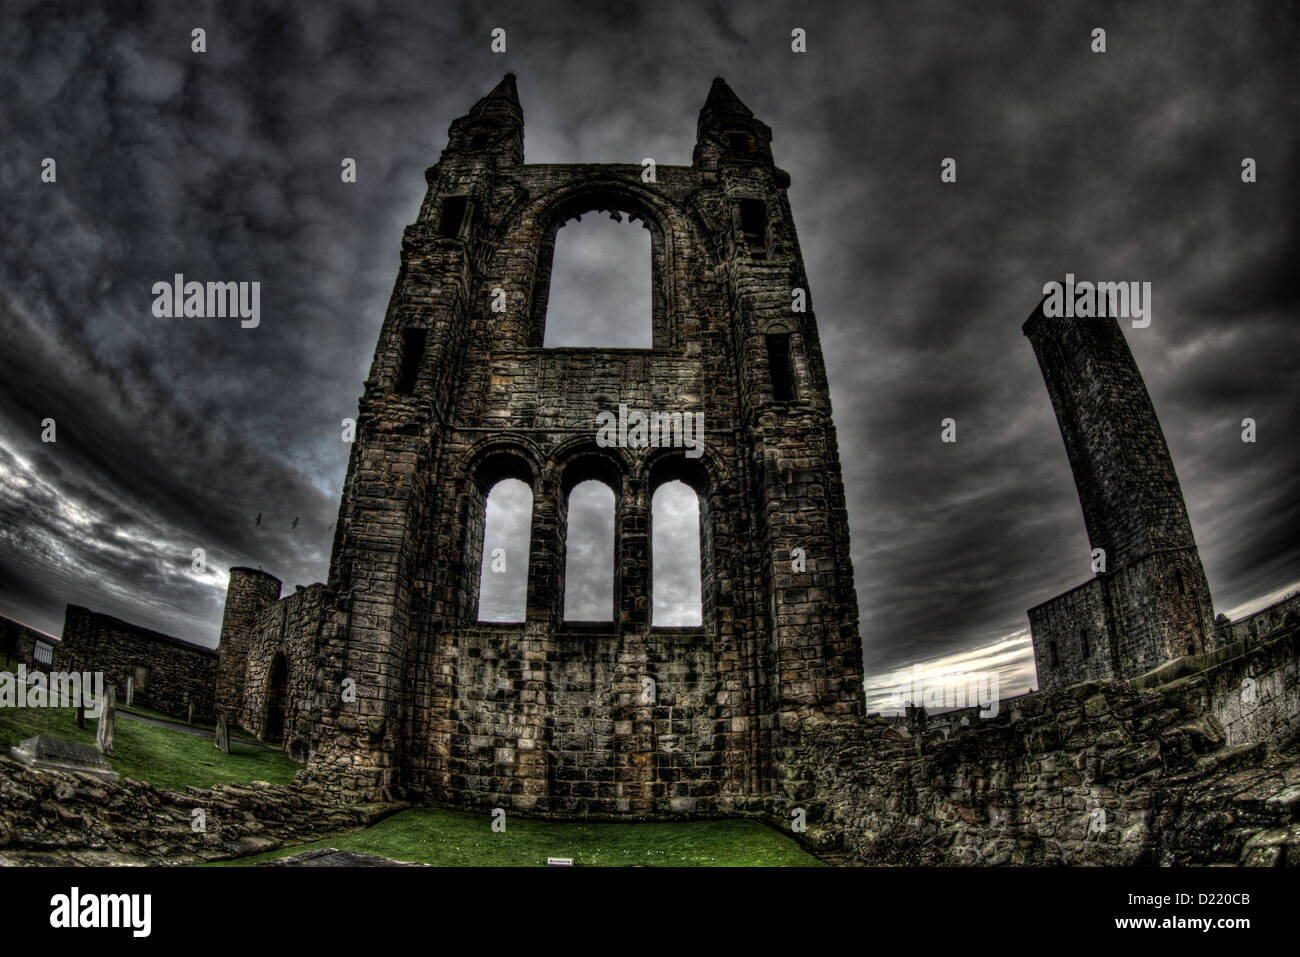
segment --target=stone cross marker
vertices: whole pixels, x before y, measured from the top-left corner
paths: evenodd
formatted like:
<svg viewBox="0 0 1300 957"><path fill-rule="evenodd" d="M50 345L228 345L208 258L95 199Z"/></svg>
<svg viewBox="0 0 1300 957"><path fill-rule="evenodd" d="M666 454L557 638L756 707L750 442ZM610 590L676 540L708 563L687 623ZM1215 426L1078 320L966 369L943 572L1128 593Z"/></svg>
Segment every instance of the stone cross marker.
<svg viewBox="0 0 1300 957"><path fill-rule="evenodd" d="M126 680L126 686L125 707L131 707L134 703L134 685L133 678L128 676Z"/></svg>
<svg viewBox="0 0 1300 957"><path fill-rule="evenodd" d="M224 715L218 717L216 726L215 737L215 743L217 748L228 755L230 751L228 729L226 720Z"/></svg>
<svg viewBox="0 0 1300 957"><path fill-rule="evenodd" d="M100 705L100 713L96 736L96 746L101 753L108 755L112 755L116 704L116 690L114 685L108 684L104 690Z"/></svg>
<svg viewBox="0 0 1300 957"><path fill-rule="evenodd" d="M192 702L188 705L187 716L187 723L191 725L194 723L194 705Z"/></svg>

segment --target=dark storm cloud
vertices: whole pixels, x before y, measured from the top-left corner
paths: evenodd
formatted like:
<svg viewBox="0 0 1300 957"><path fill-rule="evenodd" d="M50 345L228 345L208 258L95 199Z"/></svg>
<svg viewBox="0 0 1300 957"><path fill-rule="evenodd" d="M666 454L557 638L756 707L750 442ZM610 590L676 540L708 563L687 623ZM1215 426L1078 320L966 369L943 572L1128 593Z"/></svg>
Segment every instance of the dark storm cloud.
<svg viewBox="0 0 1300 957"><path fill-rule="evenodd" d="M877 687L914 663L994 669L1007 695L1033 684L1023 610L1087 579L1088 544L1062 443L1033 354L1019 329L1047 282L1065 277L1152 281L1155 311L1149 329L1124 328L1167 434L1218 609L1232 609L1300 581L1297 421L1297 80L1295 3L844 4L421 5L206 6L7 5L0 41L0 169L6 236L0 304L0 610L57 633L64 601L79 602L192 639L214 642L227 567L258 564L291 584L323 578L347 454L338 421L354 412L398 262L401 228L413 219L448 125L511 68L518 74L529 162L690 163L697 110L718 73L773 130L776 162L793 175L790 195L827 363L843 463L868 673ZM152 318L150 286L179 272L193 279L262 282L262 324ZM643 306L646 297L618 265L601 296ZM577 262L603 266L608 249L578 243ZM57 186L37 181L43 156L59 160ZM508 28L508 54L488 52L492 27ZM208 54L188 52L192 27L208 29ZM807 29L809 53L789 53L789 30ZM191 548L207 549L209 574L190 573ZM1259 183L1240 182L1241 157L1258 160ZM358 159L358 183L339 182L342 157ZM940 444L940 420L957 419L958 443ZM1108 53L1088 51L1093 27L1107 28ZM58 444L39 442L43 418L58 420ZM957 159L958 183L940 183L939 162ZM1242 418L1258 421L1259 442L1240 442Z"/></svg>

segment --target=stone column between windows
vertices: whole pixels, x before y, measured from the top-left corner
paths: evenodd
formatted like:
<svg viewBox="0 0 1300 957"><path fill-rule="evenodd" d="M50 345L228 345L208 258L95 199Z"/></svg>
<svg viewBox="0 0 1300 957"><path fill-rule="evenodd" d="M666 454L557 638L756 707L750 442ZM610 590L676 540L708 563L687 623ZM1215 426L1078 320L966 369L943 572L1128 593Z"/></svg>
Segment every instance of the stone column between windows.
<svg viewBox="0 0 1300 957"><path fill-rule="evenodd" d="M615 581L618 614L615 619L619 631L625 634L647 632L651 622L651 573L649 495L648 482L644 477L627 477L623 483L621 496L616 509L617 533L615 539L616 550L615 563L618 570Z"/></svg>

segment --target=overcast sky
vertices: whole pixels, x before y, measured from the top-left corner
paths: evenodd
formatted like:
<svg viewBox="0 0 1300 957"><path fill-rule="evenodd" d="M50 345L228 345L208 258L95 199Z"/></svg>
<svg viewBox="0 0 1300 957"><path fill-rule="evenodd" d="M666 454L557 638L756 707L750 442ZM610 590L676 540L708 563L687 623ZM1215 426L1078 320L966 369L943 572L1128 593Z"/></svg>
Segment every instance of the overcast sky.
<svg viewBox="0 0 1300 957"><path fill-rule="evenodd" d="M1218 611L1235 611L1300 583L1300 455L1297 451L1297 12L1296 3L643 3L560 5L528 3L0 5L0 202L5 230L0 283L0 613L58 635L66 602L82 604L202 644L215 645L229 566L258 565L292 585L323 579L347 460L338 420L354 413L398 265L402 227L413 220L450 122L513 69L525 113L527 162L690 162L697 112L717 74L772 128L775 161L792 175L790 195L829 373L844 470L869 689L912 666L998 669L1004 696L1034 683L1024 610L1089 578L1087 539L1066 456L1041 376L1020 326L1053 278L1151 281L1155 304L1149 329L1124 328L1165 429ZM200 280L261 281L261 324L153 318L151 286L178 273ZM600 269L606 247L577 243L576 268ZM957 419L958 443L939 442L941 418ZM341 158L357 159L357 183L340 182ZM957 183L940 183L942 158L957 159ZM507 29L507 53L490 52L492 28ZM207 53L191 53L192 28L207 29ZM1257 160L1258 183L1241 182L1242 158ZM1239 440L1245 416L1259 423L1255 445ZM807 30L807 53L790 51L792 28ZM41 183L42 158L57 160L57 182ZM1090 52L1094 27L1106 29L1106 53ZM208 572L191 572L192 549L205 549ZM56 420L57 442L40 441L45 418Z"/></svg>

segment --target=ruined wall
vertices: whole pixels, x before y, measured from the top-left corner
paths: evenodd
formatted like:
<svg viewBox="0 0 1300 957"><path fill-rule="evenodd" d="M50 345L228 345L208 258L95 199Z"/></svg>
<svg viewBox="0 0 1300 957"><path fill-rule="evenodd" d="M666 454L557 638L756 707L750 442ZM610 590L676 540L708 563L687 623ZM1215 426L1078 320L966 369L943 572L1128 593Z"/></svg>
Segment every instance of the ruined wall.
<svg viewBox="0 0 1300 957"><path fill-rule="evenodd" d="M309 842L327 834L364 827L402 807L338 806L327 793L295 784L283 786L264 783L218 785L208 790L190 786L182 794L126 778L111 784L83 774L49 770L35 770L0 754L0 866L56 866L187 865L234 858ZM206 831L197 834L192 828L192 810L204 809Z"/></svg>
<svg viewBox="0 0 1300 957"><path fill-rule="evenodd" d="M314 685L316 644L324 603L324 586L319 583L307 587L299 586L293 594L262 607L254 617L248 645L242 708L237 714L237 724L264 740L284 743L290 754L301 761L306 759L310 734L310 715Z"/></svg>
<svg viewBox="0 0 1300 957"><path fill-rule="evenodd" d="M553 813L661 815L716 812L726 785L736 786L733 729L721 716L722 693L714 650L696 629L660 629L647 636L625 636L595 625L544 639L527 639L521 626L483 625L455 632L442 656L454 670L445 753L428 754L428 774L447 777L448 785L435 793L441 800Z"/></svg>
<svg viewBox="0 0 1300 957"><path fill-rule="evenodd" d="M135 678L135 703L176 717L186 717L189 704L194 703L196 719L212 720L214 713L214 692L217 669L217 652L101 614L79 606L68 605L54 666L56 670L103 672L106 686L116 686L119 703L125 703L127 677Z"/></svg>
<svg viewBox="0 0 1300 957"><path fill-rule="evenodd" d="M1028 611L1033 643L1039 691L1053 691L1090 678L1114 677L1111 624L1106 605L1105 587L1101 579L1094 579ZM1086 629L1086 638L1080 633Z"/></svg>
<svg viewBox="0 0 1300 957"><path fill-rule="evenodd" d="M1208 592L1196 583L1205 581L1196 548L1159 552L1108 572L1105 578L1109 604L1112 608L1120 673L1130 677L1142 674L1180 656L1203 653L1217 645Z"/></svg>
<svg viewBox="0 0 1300 957"><path fill-rule="evenodd" d="M359 409L358 429L341 504L318 652L320 673L309 775L356 797L409 791L454 801L498 800L572 814L707 808L726 793L762 793L776 787L776 741L811 717L862 713L861 654L844 497L824 366L786 190L790 180L772 161L769 132L719 79L701 111L692 166L658 166L651 182L638 164L523 164L521 111L511 76L452 125L416 222L404 232L401 266ZM652 350L542 349L556 231L585 212L626 216L645 224L652 236ZM700 499L703 625L688 635L670 634L651 622L650 500L659 484L676 479L694 487ZM479 627L476 620L484 502L494 483L517 477L533 492L525 620L512 629ZM562 621L568 493L589 478L607 484L616 500L614 598L609 622L595 631ZM689 460L682 449L606 448L596 442L596 414L624 405L644 411L705 413L706 452ZM644 707L628 698L648 674L675 703ZM357 682L357 701L341 702L337 690L347 677ZM790 292L798 288L807 308L795 313ZM789 368L772 367L782 348ZM807 562L793 571L795 548Z"/></svg>
<svg viewBox="0 0 1300 957"><path fill-rule="evenodd" d="M1091 549L1104 553L1100 587L1089 585L1085 596L1074 590L1030 611L1041 687L1058 688L1082 677L1137 676L1177 657L1212 650L1221 639L1214 625L1212 602L1174 467L1150 397L1118 323L1113 317L1046 317L1041 302L1022 328L1033 346L1059 425L1080 500ZM1072 652L1064 654L1071 625L1064 616L1073 609L1082 616L1072 629L1095 627L1100 602L1109 639L1109 662L1096 657L1082 662L1079 637L1069 642ZM1049 643L1056 641L1062 674L1054 674ZM1040 637L1035 619L1050 630Z"/></svg>
<svg viewBox="0 0 1300 957"><path fill-rule="evenodd" d="M1023 696L996 718L976 722L945 741L931 737L922 756L881 719L809 730L787 755L786 799L773 804L773 814L788 823L793 807L804 807L812 821L807 840L875 864L1081 864L1140 865L1227 862L1300 864L1300 833L1294 829L1300 782L1300 754L1296 750L1300 628L1264 644L1209 653L1191 665L1209 664L1205 670L1183 675L1186 659L1140 681L1085 682L1060 691ZM1254 677L1257 699L1242 709L1242 681Z"/></svg>
<svg viewBox="0 0 1300 957"><path fill-rule="evenodd" d="M217 713L239 724L244 713L249 663L249 650L261 613L279 598L281 587L280 580L257 569L234 567L230 571L218 647L219 658L215 692L215 708Z"/></svg>
<svg viewBox="0 0 1300 957"><path fill-rule="evenodd" d="M1222 617L1216 624L1223 644L1265 636L1286 624L1288 614L1300 617L1300 593L1287 597L1269 606L1230 622Z"/></svg>

